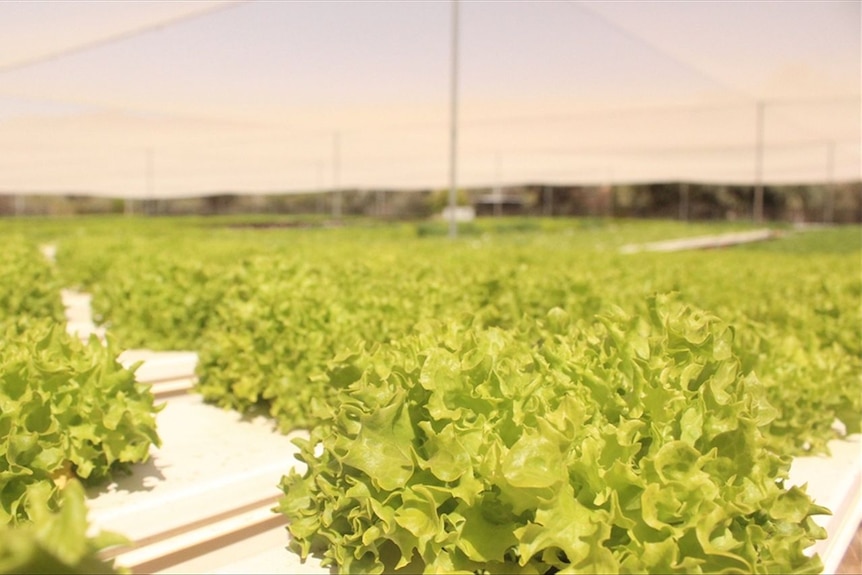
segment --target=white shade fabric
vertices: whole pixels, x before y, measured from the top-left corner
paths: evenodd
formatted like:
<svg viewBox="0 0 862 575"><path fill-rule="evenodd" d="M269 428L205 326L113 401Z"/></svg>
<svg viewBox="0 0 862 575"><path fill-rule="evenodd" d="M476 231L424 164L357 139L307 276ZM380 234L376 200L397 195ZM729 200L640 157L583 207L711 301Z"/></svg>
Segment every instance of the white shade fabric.
<svg viewBox="0 0 862 575"><path fill-rule="evenodd" d="M131 198L160 198L222 193L305 192L335 188L425 189L449 186L450 5L448 1L308 2L0 2L0 193L78 193ZM576 185L673 181L728 183L812 183L862 180L860 16L859 2L476 2L460 1L458 182L461 187L535 183Z"/></svg>

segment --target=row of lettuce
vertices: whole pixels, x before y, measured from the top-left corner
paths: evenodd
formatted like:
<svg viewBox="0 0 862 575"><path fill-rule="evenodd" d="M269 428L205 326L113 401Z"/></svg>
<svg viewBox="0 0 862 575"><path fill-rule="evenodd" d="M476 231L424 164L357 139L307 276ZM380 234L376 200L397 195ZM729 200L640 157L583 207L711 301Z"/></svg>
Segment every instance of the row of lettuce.
<svg viewBox="0 0 862 575"><path fill-rule="evenodd" d="M596 322L575 321L561 308L553 308L530 332L431 322L404 338L339 356L329 369L341 376L353 374L301 450L309 470L284 477L280 509L290 520L293 547L304 556L316 552L348 573L392 572L400 568L441 573L785 573L818 571L820 561L806 557L803 550L824 534L811 517L822 512L801 489L785 484L790 459L771 449L765 435L778 414L757 376L743 373L732 351L733 328L709 313L685 305L673 296L649 298L646 315L630 315L619 309L600 314Z"/></svg>
<svg viewBox="0 0 862 575"><path fill-rule="evenodd" d="M417 234L410 228L246 231L185 220L50 222L38 239L57 241L59 282L92 292L94 310L120 348L192 349L200 352L198 391L212 402L243 411L267 410L285 431L299 427L312 430L301 454L308 469L283 477L280 510L290 519L291 547L303 556L313 553L344 572L389 572L398 569L444 572L812 572L821 566L802 551L823 534L810 517L822 512L803 491L785 484L792 456L825 452L828 440L860 431L862 347L858 311L862 297L859 268L862 246L858 227L818 231L748 248L702 253L622 255L622 243L716 231L664 222L579 221L493 226L456 242Z"/></svg>
<svg viewBox="0 0 862 575"><path fill-rule="evenodd" d="M98 551L123 540L112 533L88 537L83 484L95 485L147 458L150 446L159 444L154 418L157 408L147 387L136 384L133 371L117 363L115 349L94 339L85 344L66 333L60 291L60 279L34 243L22 237L7 237L0 255L0 273L5 279L0 290L0 484L0 573L112 572L113 564L99 560Z"/></svg>
<svg viewBox="0 0 862 575"><path fill-rule="evenodd" d="M493 327L517 331L530 341L542 340L536 322L555 307L577 320L590 321L598 313L616 305L631 314L646 315L646 296L674 292L684 302L714 313L734 327L733 351L745 373L755 372L782 415L768 429L773 448L787 454L822 453L828 440L842 434L834 429L836 419L850 432L859 429L860 399L858 389L862 350L858 312L862 289L859 274L860 237L858 227L812 232L749 248L669 254L619 255L614 237L631 235L632 223L610 223L581 230L489 236L457 243L374 230L328 230L250 235L224 230L176 228L163 221L158 233L80 234L61 244L58 256L68 284L93 292L93 308L120 346L199 351L199 389L208 399L238 410L267 408L285 431L318 423L311 406L338 393L341 379L326 373L328 362L345 350L397 340L425 320L445 320L479 329ZM680 232L675 225L665 223L669 235Z"/></svg>
<svg viewBox="0 0 862 575"><path fill-rule="evenodd" d="M793 234L769 244L712 252L623 255L618 248L625 242L700 232L668 222L589 221L493 229L454 242L397 228L266 231L253 232L162 220L134 230L79 231L60 240L58 258L67 283L92 292L96 314L122 346L196 350L200 353L198 391L211 401L241 411L268 411L284 431L307 427L313 438L302 446L307 470L284 477L281 510L290 520L291 547L302 555L314 554L345 572L389 572L398 568L443 572L782 572L819 570L819 561L802 553L822 533L810 516L822 512L801 490L784 485L792 456L827 452L827 441L860 430L862 353L858 227Z"/></svg>

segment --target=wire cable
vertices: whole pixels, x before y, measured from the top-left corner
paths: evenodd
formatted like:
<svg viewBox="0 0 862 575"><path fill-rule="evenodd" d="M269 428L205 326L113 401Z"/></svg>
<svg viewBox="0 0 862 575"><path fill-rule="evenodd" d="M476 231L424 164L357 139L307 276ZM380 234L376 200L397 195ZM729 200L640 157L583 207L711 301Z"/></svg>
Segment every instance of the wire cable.
<svg viewBox="0 0 862 575"><path fill-rule="evenodd" d="M643 45L664 58L681 66L709 81L742 96L747 100L758 100L755 95L735 85L692 62L677 55L656 44L629 27L620 24L591 6L589 2L585 2L581 0L568 0L568 5L589 14L627 38Z"/></svg>
<svg viewBox="0 0 862 575"><path fill-rule="evenodd" d="M771 105L775 99L783 103L787 103L788 99L779 99L763 98L743 88L716 75L712 72L687 59L683 58L651 41L630 27L620 24L591 6L591 2L580 0L567 0L567 5L587 13L627 38L636 42L648 48L662 57L679 65L707 80L739 95L753 104L760 102ZM803 132L810 135L819 133L808 127L800 125L797 121L787 120L788 116L786 111L782 110L777 113L784 115L785 125L790 125ZM835 98L843 100L842 95Z"/></svg>
<svg viewBox="0 0 862 575"><path fill-rule="evenodd" d="M122 42L141 35L175 26L193 20L238 7L254 0L234 0L193 12L179 15L172 18L149 24L100 38L83 42L79 44L54 51L30 57L9 63L0 65L0 74L16 71L63 58L109 45Z"/></svg>

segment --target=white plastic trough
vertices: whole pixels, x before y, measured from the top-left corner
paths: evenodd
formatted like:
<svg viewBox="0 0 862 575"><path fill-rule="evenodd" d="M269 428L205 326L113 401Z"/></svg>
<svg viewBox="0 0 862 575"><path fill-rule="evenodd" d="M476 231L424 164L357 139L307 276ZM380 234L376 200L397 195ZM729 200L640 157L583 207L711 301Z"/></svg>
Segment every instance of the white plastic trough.
<svg viewBox="0 0 862 575"><path fill-rule="evenodd" d="M789 478L792 485L801 486L807 484L806 490L815 502L832 510L832 516L815 516L815 521L827 530L828 538L818 542L808 550L811 554L819 553L824 565L823 574L838 573L838 568L862 520L862 436L857 434L849 437L845 440L832 440L828 445L832 456L797 457L792 464ZM862 572L861 564L858 572Z"/></svg>
<svg viewBox="0 0 862 575"><path fill-rule="evenodd" d="M700 249L718 248L741 244L768 240L776 237L776 233L768 229L756 230L715 235L675 239L642 244L628 244L619 249L621 253L629 254L647 251L652 252L669 252Z"/></svg>
<svg viewBox="0 0 862 575"><path fill-rule="evenodd" d="M198 357L195 352L183 351L155 351L140 349L123 351L117 358L126 367L130 367L138 362L142 362L135 371L136 380L143 383L150 383L153 394L158 399L163 399L175 395L186 393L192 388L196 379L195 373Z"/></svg>
<svg viewBox="0 0 862 575"><path fill-rule="evenodd" d="M117 563L138 573L174 572L202 572L245 559L252 560L264 550L254 546L253 538L267 532L269 540L281 537L282 570L278 565L266 564L266 573L294 573L289 554L283 549L287 542L284 518L271 511L281 494L277 486L281 476L300 463L293 457L298 450L291 440L298 434L284 435L277 432L268 417L244 418L237 413L204 404L199 396L191 394L172 398L157 417L163 447L152 450L150 462L136 467L133 474L115 481L100 490L91 490L89 494L91 531L108 530L123 534L134 542L134 546L109 549L104 557L114 557ZM224 549L234 546L228 557L224 557Z"/></svg>
<svg viewBox="0 0 862 575"><path fill-rule="evenodd" d="M67 333L76 336L83 341L88 341L91 335L96 335L100 340L104 340L105 336L105 329L94 324L92 320L91 301L91 294L79 292L73 290L63 289L61 292L61 298L65 309L66 327Z"/></svg>

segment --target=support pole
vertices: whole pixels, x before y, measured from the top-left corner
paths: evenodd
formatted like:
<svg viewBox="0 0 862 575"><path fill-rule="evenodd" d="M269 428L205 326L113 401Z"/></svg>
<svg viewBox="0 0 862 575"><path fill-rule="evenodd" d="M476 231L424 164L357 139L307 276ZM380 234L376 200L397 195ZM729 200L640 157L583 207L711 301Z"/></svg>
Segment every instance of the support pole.
<svg viewBox="0 0 862 575"><path fill-rule="evenodd" d="M145 203L146 207L144 211L146 215L153 215L153 207L154 169L154 151L152 147L148 147L146 151L146 173L145 177L146 189L146 199Z"/></svg>
<svg viewBox="0 0 862 575"><path fill-rule="evenodd" d="M827 143L827 179L825 195L824 210L824 223L833 223L834 219L834 155L835 141Z"/></svg>
<svg viewBox="0 0 862 575"><path fill-rule="evenodd" d="M378 189L375 193L376 212L378 217L383 218L386 212L385 203L385 191L382 189Z"/></svg>
<svg viewBox="0 0 862 575"><path fill-rule="evenodd" d="M763 175L763 155L764 111L765 105L762 100L757 102L756 111L756 138L755 161L755 186L754 195L753 218L756 223L763 223L763 204L764 200Z"/></svg>
<svg viewBox="0 0 862 575"><path fill-rule="evenodd" d="M605 217L610 218L614 217L615 196L614 173L614 169L612 165L607 171L607 181L605 187L606 198Z"/></svg>
<svg viewBox="0 0 862 575"><path fill-rule="evenodd" d="M495 174L496 184L494 190L494 212L496 218L502 216L502 204L503 198L501 184L501 170L500 155L498 151L495 155Z"/></svg>
<svg viewBox="0 0 862 575"><path fill-rule="evenodd" d="M681 221L689 221L690 205L690 201L689 186L687 182L682 182L680 185L680 213L679 215Z"/></svg>
<svg viewBox="0 0 862 575"><path fill-rule="evenodd" d="M457 185L457 149L458 91L458 32L459 0L452 0L452 14L451 19L452 29L451 33L450 104L450 180L448 201L449 205L449 238L457 237L456 203Z"/></svg>
<svg viewBox="0 0 862 575"><path fill-rule="evenodd" d="M339 132L335 132L333 139L333 191L332 216L335 221L340 221L342 214L342 194L340 188L340 136Z"/></svg>

